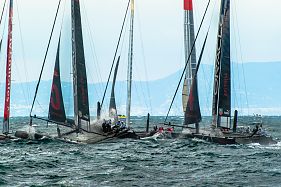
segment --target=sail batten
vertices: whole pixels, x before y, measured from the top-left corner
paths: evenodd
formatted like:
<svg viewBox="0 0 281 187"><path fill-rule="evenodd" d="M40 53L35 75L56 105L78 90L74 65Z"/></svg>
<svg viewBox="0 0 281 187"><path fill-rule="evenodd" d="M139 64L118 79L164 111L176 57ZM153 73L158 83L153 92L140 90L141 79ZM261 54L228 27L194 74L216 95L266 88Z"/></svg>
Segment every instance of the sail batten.
<svg viewBox="0 0 281 187"><path fill-rule="evenodd" d="M88 94L88 90L86 70L85 61L83 41L81 20L80 7L80 5L79 0L73 0L71 1L72 9L72 52L73 74L73 83L74 106L75 122L77 126L77 128L81 128L81 120L90 121L89 107Z"/></svg>
<svg viewBox="0 0 281 187"><path fill-rule="evenodd" d="M8 31L7 50L6 69L6 78L5 97L4 113L3 126L3 132L4 134L8 134L9 132L9 126L10 108L10 103L11 85L11 74L12 56L12 33L13 15L13 0L10 0L9 14Z"/></svg>

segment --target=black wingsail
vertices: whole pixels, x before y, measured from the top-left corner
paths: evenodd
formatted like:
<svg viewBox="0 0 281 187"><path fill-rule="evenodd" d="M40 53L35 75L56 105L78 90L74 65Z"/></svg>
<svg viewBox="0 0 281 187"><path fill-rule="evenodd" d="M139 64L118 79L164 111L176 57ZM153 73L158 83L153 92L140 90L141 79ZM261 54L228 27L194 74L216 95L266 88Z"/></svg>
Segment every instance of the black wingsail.
<svg viewBox="0 0 281 187"><path fill-rule="evenodd" d="M217 40L217 50L215 68L214 84L213 103L212 113L213 115L213 124L217 124L217 115L221 116L230 117L231 101L231 87L230 64L230 0L221 0L221 10L219 26Z"/></svg>
<svg viewBox="0 0 281 187"><path fill-rule="evenodd" d="M110 99L109 110L109 116L112 117L116 118L117 116L117 110L115 98L115 86L117 74L119 65L120 57L119 55L117 62L114 73L113 81L112 86Z"/></svg>
<svg viewBox="0 0 281 187"><path fill-rule="evenodd" d="M72 0L72 47L73 73L74 95L74 106L75 120L78 128L82 127L81 126L81 119L82 119L89 122L90 120L89 108L87 79L85 63L84 49L83 44L82 27L81 22L80 7L79 0Z"/></svg>
<svg viewBox="0 0 281 187"><path fill-rule="evenodd" d="M49 106L49 113L48 118L53 121L58 122L64 122L66 121L66 117L63 99L62 94L61 84L60 73L60 64L59 60L60 46L60 41L59 39L56 57L55 66L54 70L52 86L51 93L50 101Z"/></svg>
<svg viewBox="0 0 281 187"><path fill-rule="evenodd" d="M230 70L231 66L230 61L230 10L229 5L230 7L230 2L229 0L225 0L224 8L223 27L222 37L221 64L220 83L219 96L218 111L218 115L221 116L229 117L230 116L231 104L231 81Z"/></svg>

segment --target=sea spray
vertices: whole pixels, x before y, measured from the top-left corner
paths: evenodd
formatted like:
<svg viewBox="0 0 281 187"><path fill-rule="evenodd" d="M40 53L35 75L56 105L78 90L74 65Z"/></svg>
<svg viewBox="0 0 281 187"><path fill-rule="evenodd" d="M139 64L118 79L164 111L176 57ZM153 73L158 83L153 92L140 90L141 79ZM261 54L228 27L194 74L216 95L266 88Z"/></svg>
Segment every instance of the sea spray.
<svg viewBox="0 0 281 187"><path fill-rule="evenodd" d="M26 125L25 128L24 126L22 130L26 132L28 135L28 139L35 139L35 135L36 131L34 127L29 125Z"/></svg>
<svg viewBox="0 0 281 187"><path fill-rule="evenodd" d="M100 119L95 119L90 122L92 126L93 125L96 125L101 126L105 119L106 120L111 120L113 123L114 119L115 118L109 117L108 113L102 113L100 117Z"/></svg>

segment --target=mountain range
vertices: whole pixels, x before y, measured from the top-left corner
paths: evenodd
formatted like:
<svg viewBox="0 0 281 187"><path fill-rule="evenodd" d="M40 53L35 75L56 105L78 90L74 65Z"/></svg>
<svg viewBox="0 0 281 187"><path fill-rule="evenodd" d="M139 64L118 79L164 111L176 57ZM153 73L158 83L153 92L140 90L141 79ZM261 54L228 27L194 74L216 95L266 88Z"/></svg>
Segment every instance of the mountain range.
<svg viewBox="0 0 281 187"><path fill-rule="evenodd" d="M281 62L260 62L258 63L252 63L236 64L232 66L232 108L238 109L240 115L252 115L254 112L262 115L281 115L281 88L280 84L281 78ZM166 115L177 86L180 77L183 70L180 70L172 74L159 80L145 81L134 81L132 89L132 115L145 115L149 112L153 115ZM26 83L13 83L11 90L11 116L28 116L34 93L37 82L28 82ZM198 73L199 79L198 78L199 96L202 115L211 115L213 80L213 65L202 64ZM50 98L51 80L46 81L42 81L39 87L37 100L36 100L33 114L46 116L48 112L48 107ZM106 83L94 83L88 85L89 90L90 112L92 116L96 116L96 102L102 98L102 93ZM125 113L126 97L126 81L117 81L115 94L118 107L118 113L122 114ZM69 82L62 82L66 110L70 116L73 109L72 87ZM173 105L171 109L170 115L182 115L181 95L182 83L181 83ZM4 107L4 84L0 82L0 104ZM104 108L106 114L107 112L111 82L105 99ZM4 113L2 106L0 112Z"/></svg>

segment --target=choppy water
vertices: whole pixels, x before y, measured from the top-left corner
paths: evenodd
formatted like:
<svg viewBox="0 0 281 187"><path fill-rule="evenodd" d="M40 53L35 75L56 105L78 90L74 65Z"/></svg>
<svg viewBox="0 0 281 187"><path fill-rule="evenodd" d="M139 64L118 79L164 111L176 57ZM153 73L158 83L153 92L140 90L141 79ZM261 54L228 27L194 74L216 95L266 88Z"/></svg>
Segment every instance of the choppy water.
<svg viewBox="0 0 281 187"><path fill-rule="evenodd" d="M271 146L249 145L218 145L195 139L191 140L185 139L140 140L123 139L92 145L70 144L51 140L35 141L20 141L5 143L0 143L0 185L7 186L281 186L281 143ZM275 138L281 137L281 117L266 117L264 120L264 125ZM28 122L28 118L15 118L10 120L16 123L12 126L16 128ZM134 118L133 123L136 128L142 127L145 122L145 118ZM37 129L42 130L46 126L41 126ZM161 118L154 118L156 122ZM51 132L53 128L47 128Z"/></svg>

